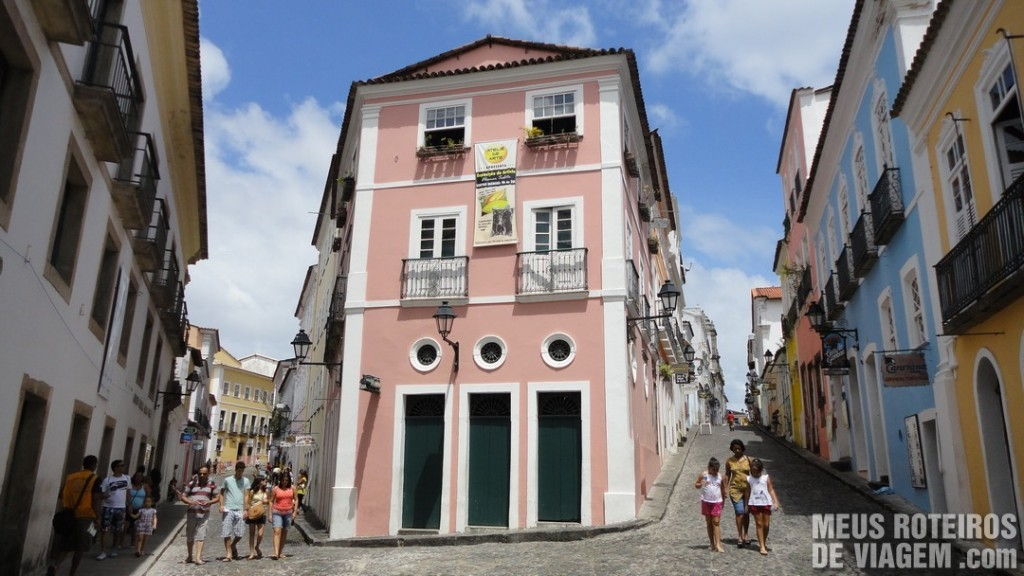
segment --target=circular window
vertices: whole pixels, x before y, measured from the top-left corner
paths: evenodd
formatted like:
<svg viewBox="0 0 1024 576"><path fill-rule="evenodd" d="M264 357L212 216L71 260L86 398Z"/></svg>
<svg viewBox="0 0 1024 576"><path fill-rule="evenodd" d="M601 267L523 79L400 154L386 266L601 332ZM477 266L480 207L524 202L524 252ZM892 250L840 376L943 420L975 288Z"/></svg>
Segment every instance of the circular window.
<svg viewBox="0 0 1024 576"><path fill-rule="evenodd" d="M507 356L507 350L504 341L497 337L493 336L490 336L480 339L476 344L474 351L474 359L479 367L485 370L493 370L501 366L504 362Z"/></svg>
<svg viewBox="0 0 1024 576"><path fill-rule="evenodd" d="M546 338L542 344L541 351L542 357L545 363L554 368L561 368L567 366L573 361L576 351L575 345L572 339L567 335L560 333L555 333Z"/></svg>
<svg viewBox="0 0 1024 576"><path fill-rule="evenodd" d="M431 338L422 338L412 345L409 356L412 366L417 370L421 372L427 372L433 370L439 363L441 356L441 349L437 342Z"/></svg>

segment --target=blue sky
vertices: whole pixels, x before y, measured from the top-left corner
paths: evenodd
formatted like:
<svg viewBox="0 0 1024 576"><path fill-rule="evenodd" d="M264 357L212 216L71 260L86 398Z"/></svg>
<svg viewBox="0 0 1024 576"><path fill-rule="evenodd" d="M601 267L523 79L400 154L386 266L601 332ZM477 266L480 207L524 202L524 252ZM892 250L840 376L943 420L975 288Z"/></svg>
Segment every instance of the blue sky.
<svg viewBox="0 0 1024 576"><path fill-rule="evenodd" d="M311 234L350 83L380 75L489 35L594 48L626 47L635 50L650 123L663 137L671 190L680 201L684 260L690 268L684 292L688 305L703 307L716 323L730 404L741 407L747 335L750 331L750 287L777 284L771 268L775 245L783 230L780 185L775 170L790 90L800 86L824 87L832 83L854 0L593 0L587 3L540 0L433 0L358 2L303 0L298 2L205 0L200 5L206 146L210 258L192 267L188 295L190 322L220 329L221 344L238 357L258 353L281 359L291 355L289 342L299 326L293 316L306 267L315 261Z"/></svg>

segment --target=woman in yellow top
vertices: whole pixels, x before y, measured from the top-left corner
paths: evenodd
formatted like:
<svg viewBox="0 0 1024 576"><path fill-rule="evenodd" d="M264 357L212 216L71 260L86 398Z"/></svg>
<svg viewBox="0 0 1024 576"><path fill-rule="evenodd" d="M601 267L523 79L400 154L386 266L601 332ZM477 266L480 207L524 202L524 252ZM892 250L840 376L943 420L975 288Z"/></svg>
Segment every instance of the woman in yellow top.
<svg viewBox="0 0 1024 576"><path fill-rule="evenodd" d="M738 538L737 547L743 548L748 542L749 515L745 502L745 494L748 488L747 476L750 472L750 459L745 454L745 445L740 439L733 439L730 444L731 457L726 460L725 482L728 487L728 493L734 509Z"/></svg>
<svg viewBox="0 0 1024 576"><path fill-rule="evenodd" d="M296 487L296 496L299 510L303 510L303 502L307 487L308 481L308 476L306 470L301 470Z"/></svg>

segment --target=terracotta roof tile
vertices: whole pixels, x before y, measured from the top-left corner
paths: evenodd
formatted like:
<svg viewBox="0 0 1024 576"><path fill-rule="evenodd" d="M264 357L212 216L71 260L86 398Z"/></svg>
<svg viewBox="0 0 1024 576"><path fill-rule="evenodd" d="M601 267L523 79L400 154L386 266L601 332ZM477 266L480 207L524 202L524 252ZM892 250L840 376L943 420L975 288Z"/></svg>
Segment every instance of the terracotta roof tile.
<svg viewBox="0 0 1024 576"><path fill-rule="evenodd" d="M765 297L771 299L782 299L782 290L781 286L772 286L770 287L763 287L753 288L751 291L752 298L761 297Z"/></svg>

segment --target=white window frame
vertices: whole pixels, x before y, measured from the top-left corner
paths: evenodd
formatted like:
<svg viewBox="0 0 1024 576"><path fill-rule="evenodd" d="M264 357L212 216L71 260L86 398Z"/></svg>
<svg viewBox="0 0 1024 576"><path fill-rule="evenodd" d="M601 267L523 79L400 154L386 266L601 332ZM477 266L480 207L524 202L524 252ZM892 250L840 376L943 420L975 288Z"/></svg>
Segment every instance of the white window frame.
<svg viewBox="0 0 1024 576"><path fill-rule="evenodd" d="M524 231L523 236L523 251L528 252L536 251L535 233L536 225L535 211L545 209L552 209L568 207L572 210L573 234L572 248L579 248L584 247L584 232L583 228L584 202L582 195L577 197L558 198L523 202Z"/></svg>
<svg viewBox="0 0 1024 576"><path fill-rule="evenodd" d="M465 147L469 147L472 142L472 98L462 99L443 101L435 101L421 104L419 108L419 113L417 137L417 147L423 147L425 144L425 140L427 117L428 110L461 106L465 106L464 125L464 138L463 142Z"/></svg>
<svg viewBox="0 0 1024 576"><path fill-rule="evenodd" d="M508 357L508 348L504 340L497 336L493 335L488 335L478 340L474 346L473 357L478 367L485 371L493 371L501 367ZM482 347L490 343L495 343L499 345L502 351L501 357L495 364L489 364L483 360L481 353Z"/></svg>
<svg viewBox="0 0 1024 576"><path fill-rule="evenodd" d="M895 317L896 313L894 309L895 305L892 295L891 287L886 287L878 297L877 303L882 337L881 348L885 351L899 350L899 337L896 328L896 322Z"/></svg>
<svg viewBox="0 0 1024 576"><path fill-rule="evenodd" d="M951 182L952 173L948 165L947 152L955 143L958 136L962 138L954 121L946 116L938 139L937 148L934 152L940 175L940 183L942 187L944 209L950 247L956 244L962 237L958 230L957 215ZM971 169L969 150L964 142L964 154L960 165L966 165L971 184L971 197L970 206L965 205L964 210L969 210L971 221L964 229L964 235L978 222L975 189L975 179ZM956 117L961 117L956 111Z"/></svg>
<svg viewBox="0 0 1024 576"><path fill-rule="evenodd" d="M901 269L900 274L904 304L904 314L908 337L908 343L911 348L916 348L928 342L928 333L924 297L918 265L915 258L911 258ZM912 289L911 282L916 282L917 288L917 299L919 307L920 328L917 324L914 308L914 294Z"/></svg>
<svg viewBox="0 0 1024 576"><path fill-rule="evenodd" d="M841 175L838 194L839 198L840 222L839 232L841 233L839 245L843 246L848 242L851 226L849 204L849 189L845 174ZM838 251L835 257L838 258Z"/></svg>
<svg viewBox="0 0 1024 576"><path fill-rule="evenodd" d="M427 373L437 368L440 364L443 357L443 349L439 342L433 338L429 337L425 337L419 339L412 344L409 351L409 360L413 368L422 373ZM434 362L430 364L424 364L419 361L418 354L418 350L423 346L428 344L432 345L437 351L437 355Z"/></svg>
<svg viewBox="0 0 1024 576"><path fill-rule="evenodd" d="M456 227L455 250L454 256L466 256L466 248L467 206L456 206L411 210L410 215L408 257L414 259L420 258L420 220L428 218L438 218L453 217L457 219Z"/></svg>
<svg viewBox="0 0 1024 576"><path fill-rule="evenodd" d="M992 129L993 114L988 94L989 90L1001 75L1006 66L1011 63L1009 51L1005 40L1000 38L985 51L986 57L982 64L978 79L974 87L976 108L978 112L979 126L984 132L982 140L993 205L999 200L1010 182L1003 183L1002 164L998 147ZM1015 86L1018 99L1023 96L1020 86L1020 70L1015 70L1017 76ZM956 117L963 117L960 113Z"/></svg>
<svg viewBox="0 0 1024 576"><path fill-rule="evenodd" d="M857 199L857 215L869 209L867 205L867 201L870 190L870 181L868 177L863 139L861 133L857 132L855 136L855 144L851 158L851 166L855 183Z"/></svg>
<svg viewBox="0 0 1024 576"><path fill-rule="evenodd" d="M583 84L577 84L527 91L525 95L525 127L532 127L534 119L534 101L535 97L547 96L566 93L574 93L574 113L576 120L576 133L581 136L584 134L584 117Z"/></svg>
<svg viewBox="0 0 1024 576"><path fill-rule="evenodd" d="M892 124L888 114L891 107L888 103L887 90L884 81L880 78L876 78L873 83L873 94L871 116L875 148L876 166L880 175L886 166L890 168L896 167L896 153L892 130ZM880 119L877 114L880 100L883 113ZM888 146L883 145L887 142ZM888 157L885 156L888 151Z"/></svg>
<svg viewBox="0 0 1024 576"><path fill-rule="evenodd" d="M574 339L564 332L557 332L549 335L542 341L540 349L541 356L546 365L552 368L559 369L569 366L575 359L577 352L577 345ZM565 340L570 346L570 355L564 360L557 360L551 357L548 350L550 344L556 340ZM636 368L635 358L633 364L634 372Z"/></svg>

